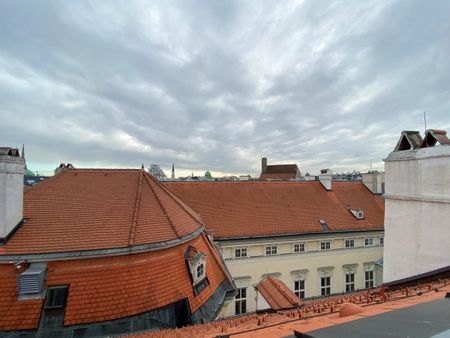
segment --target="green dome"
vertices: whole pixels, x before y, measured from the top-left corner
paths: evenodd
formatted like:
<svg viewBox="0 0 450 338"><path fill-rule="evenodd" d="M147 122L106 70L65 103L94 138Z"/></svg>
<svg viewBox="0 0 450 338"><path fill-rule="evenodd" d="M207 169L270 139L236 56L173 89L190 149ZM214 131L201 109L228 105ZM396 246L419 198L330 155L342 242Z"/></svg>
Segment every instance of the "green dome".
<svg viewBox="0 0 450 338"><path fill-rule="evenodd" d="M206 178L212 178L212 175L210 171L208 170L207 170L204 175Z"/></svg>
<svg viewBox="0 0 450 338"><path fill-rule="evenodd" d="M24 176L36 176L34 172L30 170L25 166L24 172Z"/></svg>

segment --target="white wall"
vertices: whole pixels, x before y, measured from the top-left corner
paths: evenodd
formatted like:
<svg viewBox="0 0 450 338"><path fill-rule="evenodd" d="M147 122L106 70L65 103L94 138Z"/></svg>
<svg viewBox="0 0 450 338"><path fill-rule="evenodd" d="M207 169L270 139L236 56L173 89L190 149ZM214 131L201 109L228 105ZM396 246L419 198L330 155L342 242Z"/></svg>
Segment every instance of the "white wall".
<svg viewBox="0 0 450 338"><path fill-rule="evenodd" d="M266 310L271 309L271 307L262 294L258 291L256 291L257 293L257 307L256 307L258 311L262 310Z"/></svg>
<svg viewBox="0 0 450 338"><path fill-rule="evenodd" d="M254 311L258 308L257 292L254 287L265 277L269 274L281 281L293 291L294 281L300 277L305 280L305 297L320 296L320 276L325 271L331 274L331 293L340 293L345 291L345 266L350 265L355 266L355 289L365 289L364 271L369 268L374 270L375 285L380 285L384 281L375 279L380 276L376 263L382 258L383 248L379 243L379 238L384 236L383 231L373 231L373 232L342 234L332 234L315 238L311 236L297 239L271 239L266 242L257 239L232 242L216 242L220 248L228 269L237 287L247 287L247 308L249 312ZM219 317L234 316L234 301L232 300L224 305ZM250 258L233 259L233 248L246 247ZM279 254L272 256L264 256L264 249L267 244L278 244ZM321 240L332 240L332 250L319 251L319 244ZM293 243L305 243L306 252L292 253ZM345 239L355 238L356 248L345 248ZM374 246L364 247L364 238L374 238Z"/></svg>
<svg viewBox="0 0 450 338"><path fill-rule="evenodd" d="M23 182L24 160L19 157L0 155L0 238L6 237L11 230L23 219Z"/></svg>
<svg viewBox="0 0 450 338"><path fill-rule="evenodd" d="M386 192L385 197L385 223L384 268L383 280L388 283L450 266L450 146L435 146L437 147L396 152L392 152L385 161Z"/></svg>

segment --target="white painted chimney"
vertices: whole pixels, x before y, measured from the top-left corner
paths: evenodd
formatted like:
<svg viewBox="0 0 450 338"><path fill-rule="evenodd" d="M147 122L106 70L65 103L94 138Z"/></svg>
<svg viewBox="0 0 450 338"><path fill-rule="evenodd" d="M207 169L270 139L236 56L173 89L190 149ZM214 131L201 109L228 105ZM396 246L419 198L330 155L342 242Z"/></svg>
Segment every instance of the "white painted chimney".
<svg viewBox="0 0 450 338"><path fill-rule="evenodd" d="M362 176L362 183L374 194L384 194L385 178L384 172L372 171L367 172L369 173L363 173Z"/></svg>
<svg viewBox="0 0 450 338"><path fill-rule="evenodd" d="M23 219L23 198L24 182L23 184L25 162L23 158L21 158L18 149L0 147L0 244L6 240L8 236Z"/></svg>
<svg viewBox="0 0 450 338"><path fill-rule="evenodd" d="M332 190L332 171L329 169L321 169L321 172L319 176L319 180L320 182L328 192Z"/></svg>

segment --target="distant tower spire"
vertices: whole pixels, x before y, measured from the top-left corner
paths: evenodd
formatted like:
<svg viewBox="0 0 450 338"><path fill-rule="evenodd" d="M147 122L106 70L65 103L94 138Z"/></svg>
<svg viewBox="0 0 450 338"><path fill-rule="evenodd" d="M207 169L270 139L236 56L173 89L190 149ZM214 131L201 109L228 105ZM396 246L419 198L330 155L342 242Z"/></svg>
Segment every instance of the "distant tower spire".
<svg viewBox="0 0 450 338"><path fill-rule="evenodd" d="M174 162L172 165L172 171L171 178L174 180L175 179L175 175Z"/></svg>
<svg viewBox="0 0 450 338"><path fill-rule="evenodd" d="M141 168L143 171L144 167L144 164L142 163Z"/></svg>
<svg viewBox="0 0 450 338"><path fill-rule="evenodd" d="M24 143L22 146L22 157L21 155L22 159L26 160L25 159L25 152Z"/></svg>

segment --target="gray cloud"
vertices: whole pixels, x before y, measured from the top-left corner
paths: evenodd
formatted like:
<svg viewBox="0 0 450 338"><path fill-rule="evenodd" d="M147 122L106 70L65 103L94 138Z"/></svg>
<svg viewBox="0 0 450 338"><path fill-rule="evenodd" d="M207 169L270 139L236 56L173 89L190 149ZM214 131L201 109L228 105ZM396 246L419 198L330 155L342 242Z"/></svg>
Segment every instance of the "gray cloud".
<svg viewBox="0 0 450 338"><path fill-rule="evenodd" d="M423 129L423 111L427 111L429 127L450 129L450 42L449 1L432 2L414 1L289 1L171 2L120 1L30 2L0 1L0 143L6 145L27 144L29 167L52 168L62 161L70 161L79 166L116 166L137 167L142 163L158 163L168 168L173 161L178 168L189 170L209 170L231 173L258 173L261 156L267 156L272 161L296 161L303 171L316 172L324 166L337 170L367 170L370 162L381 168L383 159L393 148L402 129Z"/></svg>

